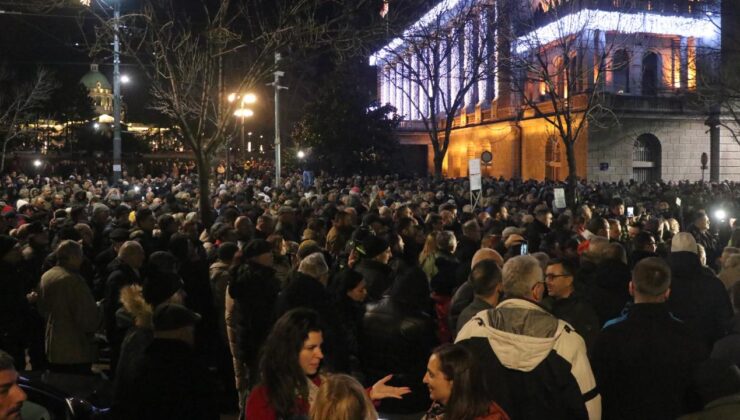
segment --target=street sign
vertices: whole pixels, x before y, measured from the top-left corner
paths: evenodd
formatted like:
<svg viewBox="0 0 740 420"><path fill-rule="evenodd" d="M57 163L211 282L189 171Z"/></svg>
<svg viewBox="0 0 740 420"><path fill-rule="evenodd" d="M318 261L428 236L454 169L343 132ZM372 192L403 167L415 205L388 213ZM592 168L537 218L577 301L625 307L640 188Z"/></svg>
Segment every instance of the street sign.
<svg viewBox="0 0 740 420"><path fill-rule="evenodd" d="M470 187L471 191L477 191L481 190L482 186L481 171L481 159L469 159L469 169Z"/></svg>
<svg viewBox="0 0 740 420"><path fill-rule="evenodd" d="M566 208L567 207L564 190L563 188L555 188L554 191L554 198L553 207L560 209Z"/></svg>

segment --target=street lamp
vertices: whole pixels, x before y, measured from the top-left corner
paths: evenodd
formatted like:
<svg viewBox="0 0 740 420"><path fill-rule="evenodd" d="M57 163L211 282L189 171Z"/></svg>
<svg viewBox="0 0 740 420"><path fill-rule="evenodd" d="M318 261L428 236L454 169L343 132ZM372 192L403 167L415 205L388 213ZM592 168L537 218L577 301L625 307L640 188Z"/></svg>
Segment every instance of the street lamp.
<svg viewBox="0 0 740 420"><path fill-rule="evenodd" d="M305 152L303 150L299 150L297 153L297 158L300 159L304 159L305 157Z"/></svg>
<svg viewBox="0 0 740 420"><path fill-rule="evenodd" d="M246 150L251 151L251 141L248 148L245 142L245 134L244 119L254 116L254 111L246 106L257 102L257 97L252 93L239 93L233 92L228 95L227 99L229 103L233 103L239 100L241 106L234 111L233 115L241 120L240 135L242 153ZM229 148L227 148L227 169L229 165Z"/></svg>
<svg viewBox="0 0 740 420"><path fill-rule="evenodd" d="M38 159L35 159L33 163L34 167L39 168L42 166L42 161Z"/></svg>
<svg viewBox="0 0 740 420"><path fill-rule="evenodd" d="M127 75L122 75L121 78L121 83L123 84L127 84L131 82L131 78Z"/></svg>
<svg viewBox="0 0 740 420"><path fill-rule="evenodd" d="M113 183L115 184L120 181L122 172L121 156L121 82L122 84L120 69L120 42L119 38L120 28L120 16L121 0L107 0L107 2L112 2L113 10L113 113L114 122L113 131ZM80 0L81 4L88 7L92 6L90 0Z"/></svg>

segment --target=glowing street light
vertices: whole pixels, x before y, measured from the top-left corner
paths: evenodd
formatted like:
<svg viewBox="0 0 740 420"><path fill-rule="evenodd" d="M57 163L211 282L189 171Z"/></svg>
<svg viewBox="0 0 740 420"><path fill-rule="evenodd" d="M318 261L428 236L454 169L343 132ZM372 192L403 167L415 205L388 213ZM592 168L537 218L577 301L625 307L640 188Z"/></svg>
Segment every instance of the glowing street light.
<svg viewBox="0 0 740 420"><path fill-rule="evenodd" d="M121 83L123 84L127 84L131 82L131 78L127 75L121 75Z"/></svg>
<svg viewBox="0 0 740 420"><path fill-rule="evenodd" d="M239 108L234 111L234 115L235 117L244 118L252 117L254 115L254 111L248 108Z"/></svg>
<svg viewBox="0 0 740 420"><path fill-rule="evenodd" d="M97 122L93 124L93 127L95 130L99 130L100 128L100 124Z"/></svg>
<svg viewBox="0 0 740 420"><path fill-rule="evenodd" d="M35 159L33 163L34 167L39 168L42 166L42 161L38 159Z"/></svg>
<svg viewBox="0 0 740 420"><path fill-rule="evenodd" d="M305 157L305 152L303 150L299 150L297 153L298 160L299 159L304 159Z"/></svg>

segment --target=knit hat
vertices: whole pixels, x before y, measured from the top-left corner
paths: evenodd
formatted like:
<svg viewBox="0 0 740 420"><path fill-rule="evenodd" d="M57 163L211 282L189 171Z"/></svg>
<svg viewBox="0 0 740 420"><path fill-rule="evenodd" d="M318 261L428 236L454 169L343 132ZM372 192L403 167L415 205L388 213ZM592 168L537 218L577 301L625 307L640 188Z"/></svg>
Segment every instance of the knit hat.
<svg viewBox="0 0 740 420"><path fill-rule="evenodd" d="M373 235L370 235L364 240L358 250L364 257L369 258L374 258L384 252L389 246L388 242L381 238Z"/></svg>
<svg viewBox="0 0 740 420"><path fill-rule="evenodd" d="M188 326L194 325L201 320L201 316L182 305L168 303L158 306L155 310L153 316L153 323L155 331L169 331L174 330Z"/></svg>
<svg viewBox="0 0 740 420"><path fill-rule="evenodd" d="M110 213L110 208L104 204L100 203L97 203L93 205L92 213L94 216L100 213L106 212Z"/></svg>
<svg viewBox="0 0 740 420"><path fill-rule="evenodd" d="M680 232L673 237L671 241L671 252L689 252L697 254L697 244L694 238L690 233L686 232Z"/></svg>
<svg viewBox="0 0 740 420"><path fill-rule="evenodd" d="M177 292L183 288L184 284L179 275L168 272L160 272L154 275L149 276L143 287L143 294L145 301L155 307L164 302Z"/></svg>
<svg viewBox="0 0 740 420"><path fill-rule="evenodd" d="M0 260L9 252L15 247L18 242L15 238L5 235L0 235Z"/></svg>
<svg viewBox="0 0 740 420"><path fill-rule="evenodd" d="M259 256L268 253L272 251L272 247L268 241L261 239L252 239L243 249L243 257L247 259Z"/></svg>

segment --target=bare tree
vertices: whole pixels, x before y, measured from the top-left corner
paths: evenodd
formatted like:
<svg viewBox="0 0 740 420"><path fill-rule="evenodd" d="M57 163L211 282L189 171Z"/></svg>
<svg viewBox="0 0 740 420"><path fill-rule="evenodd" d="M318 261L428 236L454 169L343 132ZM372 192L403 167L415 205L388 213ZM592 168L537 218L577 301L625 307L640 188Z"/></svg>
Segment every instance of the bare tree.
<svg viewBox="0 0 740 420"><path fill-rule="evenodd" d="M615 89L629 91L629 75L624 81L620 79L629 66L629 56L619 56L631 35L620 33L621 22L617 22L610 34L592 28L591 24L599 19L600 13L596 10L583 8L581 2L565 2L557 0L543 0L541 8L534 9L529 2L522 6L509 2L508 16L512 49L507 61L512 73L509 83L515 97L514 101L523 104L521 118L539 118L544 121L550 133L550 141L561 143L565 147L568 171L566 194L566 200L569 206L574 206L576 186L579 175L577 169L576 146L587 134L589 129L604 128L619 123L616 113L612 111L605 87L607 74L612 74Z"/></svg>
<svg viewBox="0 0 740 420"><path fill-rule="evenodd" d="M496 17L492 2L464 0L459 2L442 1L418 22L401 33L398 38L375 54L376 65L386 67L381 84L392 86L399 95L395 100L405 102L410 112L405 117L410 120L421 121L433 147L434 157L434 175L438 180L442 175L443 162L449 146L451 134L457 115L477 106L478 98L493 97L490 92L479 91L479 84L485 80L490 81L485 86L492 91L497 67L495 61L495 37Z"/></svg>
<svg viewBox="0 0 740 420"><path fill-rule="evenodd" d="M57 85L51 73L46 68L39 68L33 76L31 80L23 81L16 72L3 65L0 69L0 138L2 142L2 151L0 157L0 173L4 172L6 155L9 144L14 140L24 135L32 133L31 122L37 118L37 112L49 99Z"/></svg>
<svg viewBox="0 0 740 420"><path fill-rule="evenodd" d="M193 152L198 170L199 202L202 217L207 225L210 221L210 194L212 167L212 159L220 148L227 147L235 128L234 111L240 106L239 101L228 102L224 93L228 84L228 91L248 92L262 86L270 80L278 65L274 57L275 52L288 52L330 45L340 52L352 50L359 37L343 25L341 18L318 19L320 8L333 3L323 0L234 1L224 0L214 6L203 2L201 15L191 20L176 10L173 1L146 0L141 11L122 18L128 32L122 37L125 55L136 61L149 79L153 101L151 108L166 117L172 122L185 146ZM102 50L107 49L106 37L113 29L112 21L102 17L98 47ZM239 56L239 68L231 68L229 59Z"/></svg>

